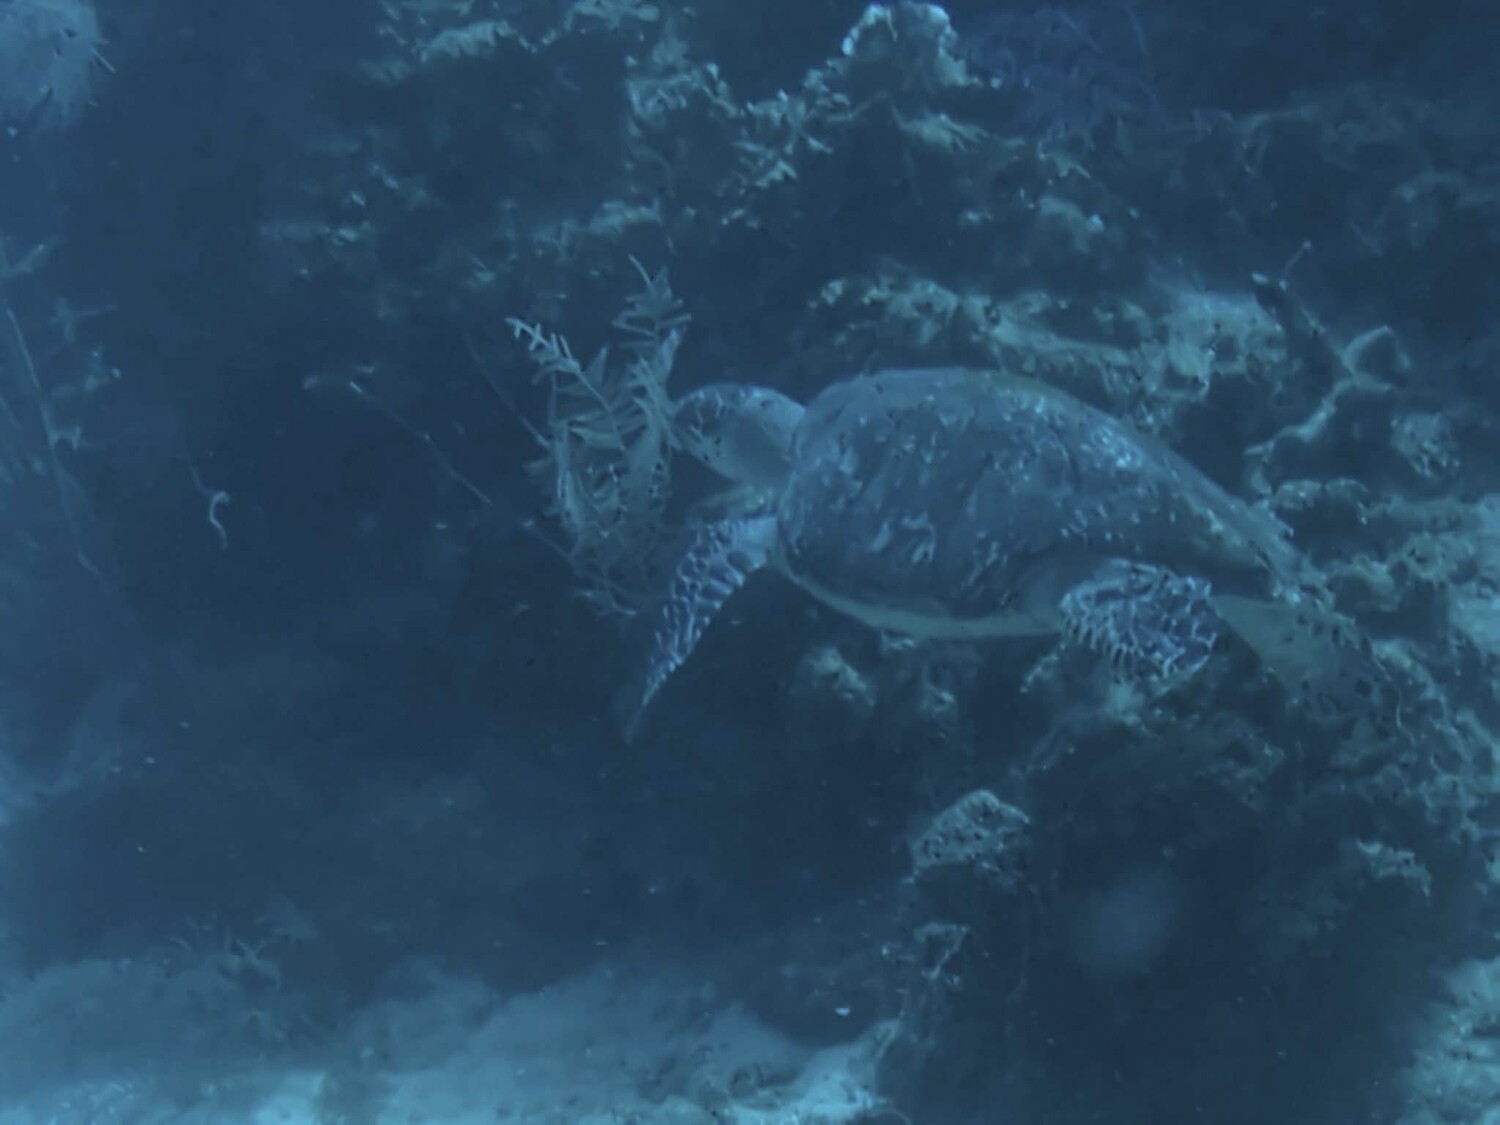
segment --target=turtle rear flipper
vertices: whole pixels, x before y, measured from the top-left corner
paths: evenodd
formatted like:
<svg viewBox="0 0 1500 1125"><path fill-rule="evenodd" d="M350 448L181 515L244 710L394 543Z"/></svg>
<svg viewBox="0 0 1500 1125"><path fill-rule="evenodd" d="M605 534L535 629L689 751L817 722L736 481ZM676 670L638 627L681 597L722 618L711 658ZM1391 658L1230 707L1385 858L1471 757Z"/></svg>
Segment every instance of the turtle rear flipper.
<svg viewBox="0 0 1500 1125"><path fill-rule="evenodd" d="M1191 675L1209 659L1220 630L1221 620L1210 602L1210 584L1202 578L1179 576L1163 568L1122 560L1110 560L1063 595L1058 606L1066 634L1107 657L1114 666L1130 674L1158 680Z"/></svg>
<svg viewBox="0 0 1500 1125"><path fill-rule="evenodd" d="M1399 708L1399 687L1354 623L1332 608L1307 596L1273 601L1247 597L1224 595L1214 597L1215 608L1294 698L1326 719L1367 716L1384 708Z"/></svg>
<svg viewBox="0 0 1500 1125"><path fill-rule="evenodd" d="M672 673L686 661L715 615L752 573L769 565L777 538L777 525L773 515L731 517L700 526L676 567L666 595L656 614L643 680L639 682L639 693L624 707L623 728L627 742L633 738L648 707Z"/></svg>

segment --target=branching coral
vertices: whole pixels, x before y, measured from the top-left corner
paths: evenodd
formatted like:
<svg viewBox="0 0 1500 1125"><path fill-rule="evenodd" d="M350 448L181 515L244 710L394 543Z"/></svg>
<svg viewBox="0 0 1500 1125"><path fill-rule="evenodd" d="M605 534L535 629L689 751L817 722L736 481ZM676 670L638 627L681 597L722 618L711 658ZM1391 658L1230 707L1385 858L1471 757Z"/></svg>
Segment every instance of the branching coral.
<svg viewBox="0 0 1500 1125"><path fill-rule="evenodd" d="M645 288L630 299L612 325L623 336L627 362L613 366L605 349L586 364L577 359L565 338L514 318L508 321L517 339L524 340L548 392L545 425L535 432L544 454L529 467L549 495L548 511L565 536L564 552L581 585L583 596L604 613L632 616L653 593L655 563L665 536L664 516L668 496L671 404L665 388L687 318L672 292L665 271L652 275L638 266Z"/></svg>

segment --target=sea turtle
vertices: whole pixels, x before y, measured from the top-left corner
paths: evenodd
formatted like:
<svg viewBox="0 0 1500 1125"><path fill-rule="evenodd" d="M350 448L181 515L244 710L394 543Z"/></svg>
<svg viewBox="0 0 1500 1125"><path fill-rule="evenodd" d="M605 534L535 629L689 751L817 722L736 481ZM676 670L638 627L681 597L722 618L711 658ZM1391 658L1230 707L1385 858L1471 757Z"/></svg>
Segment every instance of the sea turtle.
<svg viewBox="0 0 1500 1125"><path fill-rule="evenodd" d="M1226 625L1295 676L1328 658L1289 641L1288 621L1317 622L1306 634L1336 635L1306 592L1311 572L1277 520L1235 498L1188 462L1107 414L1045 384L988 371L946 368L885 371L836 381L803 406L776 391L749 385L715 384L687 394L673 409L676 445L740 487L723 512L697 525L655 618L635 720L691 652L716 612L753 572L774 568L826 605L872 626L921 637L954 639L1067 633L1134 673L1157 678L1189 674L1205 662Z"/></svg>

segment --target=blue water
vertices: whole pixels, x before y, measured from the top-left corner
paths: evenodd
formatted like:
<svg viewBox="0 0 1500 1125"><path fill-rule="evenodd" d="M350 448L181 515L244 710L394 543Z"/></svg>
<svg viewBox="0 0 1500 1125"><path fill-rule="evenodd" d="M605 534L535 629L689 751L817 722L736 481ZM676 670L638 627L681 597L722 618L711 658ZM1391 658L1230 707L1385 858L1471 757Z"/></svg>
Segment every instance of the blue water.
<svg viewBox="0 0 1500 1125"><path fill-rule="evenodd" d="M0 1123L821 1122L1419 1125L1500 1121L1495 725L1500 722L1500 335L1500 19L1478 0L849 3L604 0L276 0L226 7L171 0L0 0ZM1163 545L1133 523L1106 541L1025 517L1014 589L952 629L953 589L880 581L888 549L959 550L932 520L967 496L1004 497L1010 452L974 453L962 417L878 456L922 460L934 497L859 495L883 519L840 545L882 592L834 590L799 573L785 521L762 543L728 533L777 523L803 402L856 374L959 366L1032 381L1110 415L1224 489L1235 520L1289 541L1282 570L1215 548L1215 524ZM1258 601L1191 676L1153 680L1110 660L1109 621L1058 617L1061 596L1120 554ZM717 383L759 387L749 412L707 413L676 402ZM1063 440L1048 462L1082 472L1092 454ZM1170 631L1172 608L1123 594Z"/></svg>

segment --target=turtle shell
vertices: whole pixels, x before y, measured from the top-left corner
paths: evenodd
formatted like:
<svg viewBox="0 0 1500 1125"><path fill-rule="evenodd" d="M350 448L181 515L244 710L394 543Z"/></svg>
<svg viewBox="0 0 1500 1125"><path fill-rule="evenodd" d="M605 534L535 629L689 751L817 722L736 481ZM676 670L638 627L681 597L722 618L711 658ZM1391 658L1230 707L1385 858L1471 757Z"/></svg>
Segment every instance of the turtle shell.
<svg viewBox="0 0 1500 1125"><path fill-rule="evenodd" d="M834 383L810 402L793 439L791 471L776 511L782 567L790 577L833 606L874 625L932 636L981 636L1051 632L1061 596L1107 559L1131 559L1209 578L1218 587L1259 594L1275 589L1295 559L1279 525L1235 499L1193 466L1103 412L1042 384L981 370L934 369L884 372Z"/></svg>

